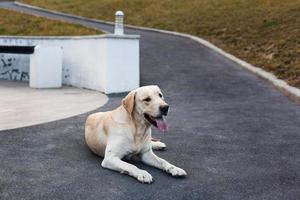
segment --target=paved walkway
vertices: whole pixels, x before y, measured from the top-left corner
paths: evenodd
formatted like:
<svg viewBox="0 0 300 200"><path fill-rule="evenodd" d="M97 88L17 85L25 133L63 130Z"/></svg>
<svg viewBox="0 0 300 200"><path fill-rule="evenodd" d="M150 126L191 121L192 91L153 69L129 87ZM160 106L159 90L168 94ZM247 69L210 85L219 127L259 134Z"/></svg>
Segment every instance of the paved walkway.
<svg viewBox="0 0 300 200"><path fill-rule="evenodd" d="M108 100L107 96L99 92L71 87L64 87L60 89L33 89L28 87L28 82L5 81L1 80L0 83L0 117L1 115L0 124L0 130L19 128L57 120L73 116L94 110L105 104Z"/></svg>
<svg viewBox="0 0 300 200"><path fill-rule="evenodd" d="M172 108L169 116L170 130L169 134L159 135L155 129L155 134L168 144L168 150L157 154L188 171L188 177L184 179L173 178L156 169L137 163L140 168L145 169L153 175L155 182L150 185L144 185L127 176L100 168L101 159L91 154L84 143L84 124L87 114L32 127L0 132L0 199L20 198L31 199L179 199L226 199L231 200L254 199L291 200L300 199L300 106L290 100L268 84L242 69L236 64L211 50L188 39L153 32L127 29L126 33L141 34L141 85L159 84ZM89 25L109 31L113 28L104 24L62 17L13 6L17 10ZM110 97L109 103L99 110L109 110L119 105L123 95Z"/></svg>

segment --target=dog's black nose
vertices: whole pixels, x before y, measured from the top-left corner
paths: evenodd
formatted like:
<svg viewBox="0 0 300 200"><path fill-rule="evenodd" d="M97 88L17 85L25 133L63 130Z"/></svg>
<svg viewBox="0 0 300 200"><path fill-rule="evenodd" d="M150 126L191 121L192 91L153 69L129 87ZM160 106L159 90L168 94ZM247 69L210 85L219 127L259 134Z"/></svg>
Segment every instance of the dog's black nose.
<svg viewBox="0 0 300 200"><path fill-rule="evenodd" d="M167 115L169 107L169 105L163 105L165 106L160 106L160 110L162 115Z"/></svg>

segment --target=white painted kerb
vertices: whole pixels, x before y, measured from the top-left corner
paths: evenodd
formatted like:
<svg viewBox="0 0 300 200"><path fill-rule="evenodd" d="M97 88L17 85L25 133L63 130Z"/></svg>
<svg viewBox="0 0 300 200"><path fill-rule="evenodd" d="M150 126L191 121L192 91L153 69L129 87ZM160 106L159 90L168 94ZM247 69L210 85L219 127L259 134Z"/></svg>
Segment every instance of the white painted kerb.
<svg viewBox="0 0 300 200"><path fill-rule="evenodd" d="M62 82L66 85L70 85L81 88L86 88L108 93L113 93L126 92L139 87L139 35L101 35L99 36L87 36L65 37L23 37L1 36L0 39L0 45L36 46L39 45L43 47L61 48L63 52L62 66ZM16 68L20 73L29 71L29 56L13 54L2 55L1 59L11 60L10 67L4 68L0 63L0 71L11 69L11 72L16 72ZM5 73L0 79L16 79L16 74ZM44 62L50 64L56 61L52 61L45 59Z"/></svg>

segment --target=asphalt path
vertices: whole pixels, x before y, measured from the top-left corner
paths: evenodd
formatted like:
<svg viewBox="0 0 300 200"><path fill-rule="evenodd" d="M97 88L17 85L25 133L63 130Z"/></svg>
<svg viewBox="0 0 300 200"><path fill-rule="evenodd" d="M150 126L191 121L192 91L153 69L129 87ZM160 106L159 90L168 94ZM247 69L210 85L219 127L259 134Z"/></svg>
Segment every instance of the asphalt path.
<svg viewBox="0 0 300 200"><path fill-rule="evenodd" d="M154 135L167 143L167 150L157 154L187 171L188 175L185 179L171 177L161 171L139 163L133 163L152 174L156 181L150 185L142 184L130 177L100 167L102 159L92 154L84 144L84 123L88 113L51 123L0 132L0 199L165 199L226 199L231 200L252 199L293 200L300 199L300 106L290 100L267 83L216 52L189 39L155 32L127 28L126 33L141 35L140 45L141 61L141 85L157 84L161 87L171 107L168 119L170 127L169 133L163 135L154 130ZM94 22L60 16L16 6L11 3L1 3L0 5L8 7L24 12L79 23L112 32L112 26ZM124 94L111 96L107 104L98 110L110 110L119 105Z"/></svg>

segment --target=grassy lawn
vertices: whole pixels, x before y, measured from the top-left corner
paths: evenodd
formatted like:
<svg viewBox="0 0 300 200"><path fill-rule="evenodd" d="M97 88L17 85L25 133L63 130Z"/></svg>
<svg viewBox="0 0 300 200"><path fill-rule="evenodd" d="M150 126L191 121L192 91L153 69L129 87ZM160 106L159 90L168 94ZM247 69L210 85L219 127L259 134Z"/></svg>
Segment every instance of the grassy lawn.
<svg viewBox="0 0 300 200"><path fill-rule="evenodd" d="M50 20L45 18L32 16L8 10L0 9L0 35L15 35L30 36L34 35L45 36L55 36L78 35L91 35L100 34L101 32L78 25L62 22L54 20Z"/></svg>
<svg viewBox="0 0 300 200"><path fill-rule="evenodd" d="M268 71L272 72L278 77L287 81L293 86L300 87L300 0L201 0L129 0L91 0L87 1L83 0L22 0L23 2L43 7L84 16L112 21L114 20L114 12L119 9L125 11L125 22L131 24L177 31L199 36L208 40L232 54Z"/></svg>

